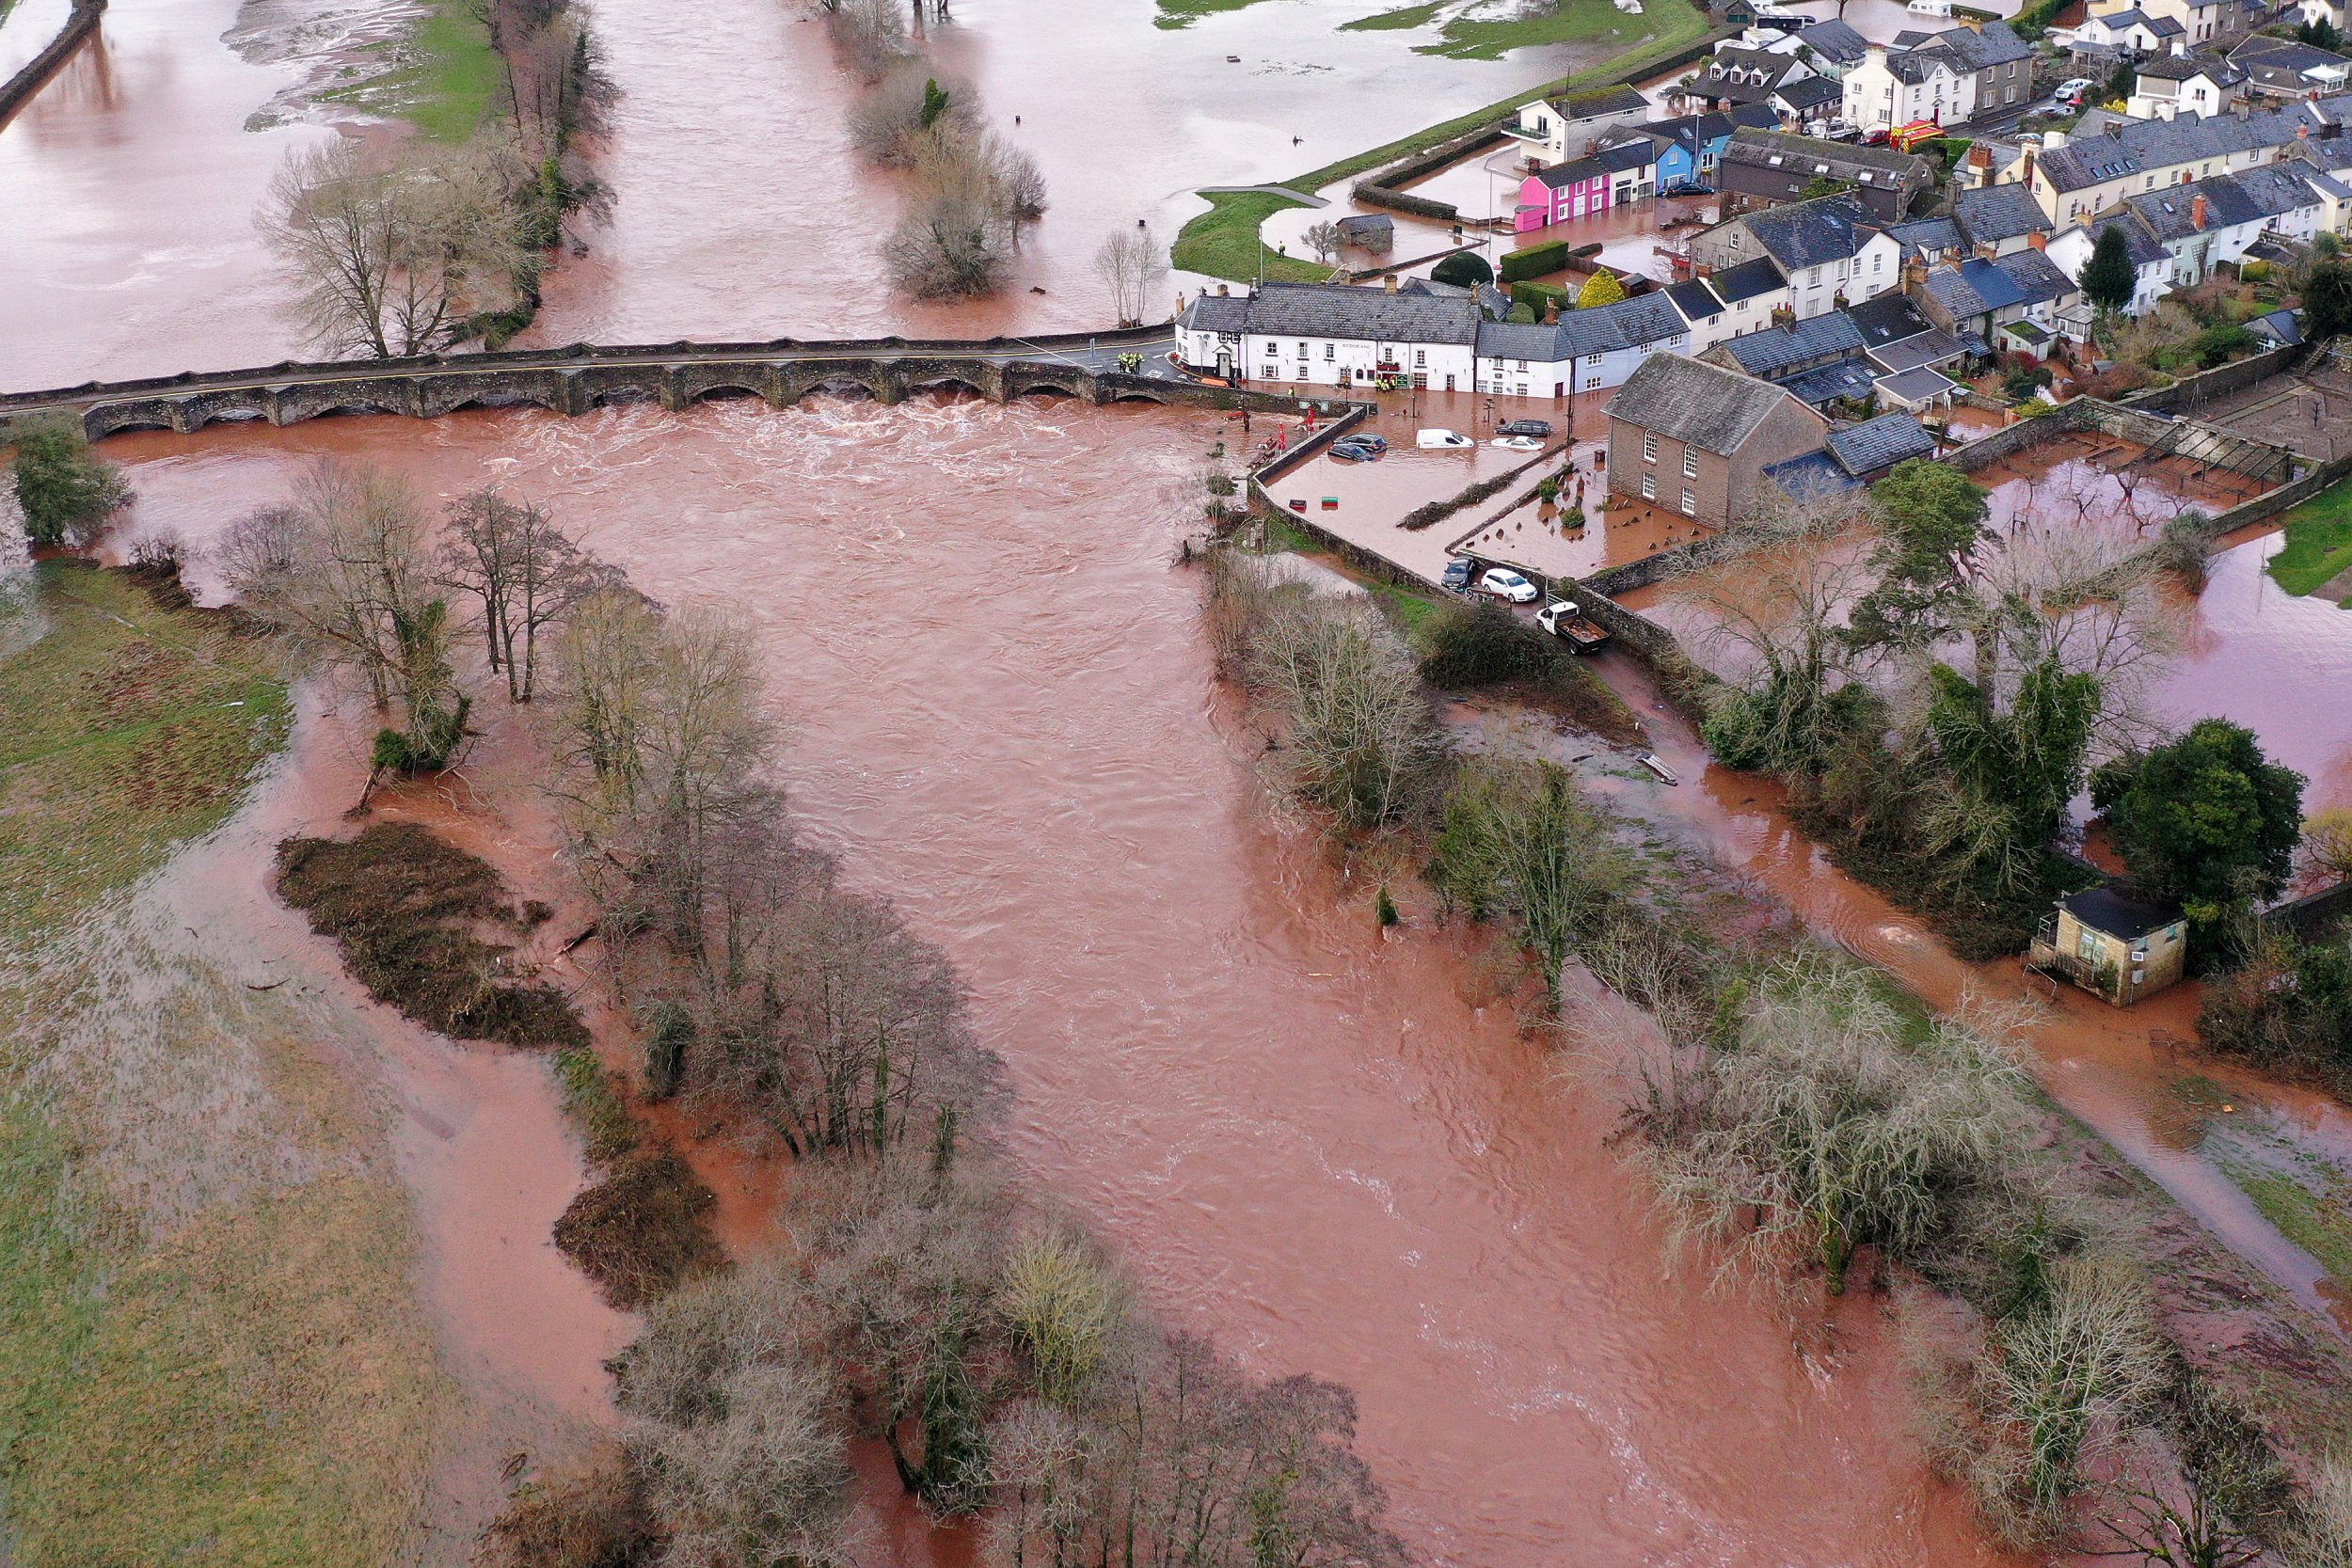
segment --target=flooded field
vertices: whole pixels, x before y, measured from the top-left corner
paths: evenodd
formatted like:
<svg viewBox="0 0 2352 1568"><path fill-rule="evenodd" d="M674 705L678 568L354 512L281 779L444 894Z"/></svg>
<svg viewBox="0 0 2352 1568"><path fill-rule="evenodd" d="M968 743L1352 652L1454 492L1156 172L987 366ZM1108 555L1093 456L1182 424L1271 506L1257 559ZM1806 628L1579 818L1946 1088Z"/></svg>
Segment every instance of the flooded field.
<svg viewBox="0 0 2352 1568"><path fill-rule="evenodd" d="M1191 579L1169 558L1197 515L1200 464L1222 421L1141 410L918 402L892 410L858 404L610 411L583 420L478 413L430 424L362 419L110 441L142 492L138 520L208 537L318 451L396 465L435 494L498 478L594 524L596 544L660 598L737 597L754 610L797 733L790 779L807 830L946 944L972 986L977 1021L1020 1089L1015 1150L1041 1180L1081 1203L1128 1249L1154 1301L1180 1323L1216 1328L1263 1370L1312 1370L1359 1388L1366 1446L1418 1550L1445 1564L1550 1564L1565 1540L1590 1563L1769 1561L1806 1540L1854 1564L1991 1561L1904 1435L1890 1346L1868 1300L1843 1307L1830 1360L1806 1363L1762 1307L1665 1277L1641 1192L1601 1144L1616 1111L1588 1085L1555 1088L1545 1055L1485 993L1471 951L1410 908L1404 935L1382 942L1364 889L1344 885L1308 833L1265 819L1252 738L1209 679Z"/></svg>

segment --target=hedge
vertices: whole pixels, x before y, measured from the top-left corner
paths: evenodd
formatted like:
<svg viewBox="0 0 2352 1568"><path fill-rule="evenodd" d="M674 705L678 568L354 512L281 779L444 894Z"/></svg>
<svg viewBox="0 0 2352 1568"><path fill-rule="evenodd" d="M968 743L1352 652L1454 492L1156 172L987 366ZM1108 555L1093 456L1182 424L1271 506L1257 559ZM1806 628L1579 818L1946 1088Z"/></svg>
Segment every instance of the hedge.
<svg viewBox="0 0 2352 1568"><path fill-rule="evenodd" d="M1563 309L1574 308L1574 301L1568 291L1559 286L1521 280L1510 282L1509 292L1514 303L1528 305L1540 318L1548 304L1557 302Z"/></svg>
<svg viewBox="0 0 2352 1568"><path fill-rule="evenodd" d="M1501 261L1500 276L1505 283L1534 277L1561 269L1565 263L1570 248L1566 239L1505 253Z"/></svg>

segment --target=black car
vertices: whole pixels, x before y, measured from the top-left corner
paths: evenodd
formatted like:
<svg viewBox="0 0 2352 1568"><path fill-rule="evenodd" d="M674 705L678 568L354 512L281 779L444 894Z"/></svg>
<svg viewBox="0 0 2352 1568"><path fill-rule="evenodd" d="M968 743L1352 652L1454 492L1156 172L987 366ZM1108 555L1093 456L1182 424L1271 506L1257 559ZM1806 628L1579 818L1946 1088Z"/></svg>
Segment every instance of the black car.
<svg viewBox="0 0 2352 1568"><path fill-rule="evenodd" d="M1552 434L1552 425L1547 420L1523 419L1507 421L1499 427L1499 434L1505 436L1530 436L1548 439Z"/></svg>
<svg viewBox="0 0 2352 1568"><path fill-rule="evenodd" d="M1476 568L1474 561L1465 558L1457 557L1449 561L1442 574L1441 582L1445 589L1456 592L1462 592L1467 590Z"/></svg>

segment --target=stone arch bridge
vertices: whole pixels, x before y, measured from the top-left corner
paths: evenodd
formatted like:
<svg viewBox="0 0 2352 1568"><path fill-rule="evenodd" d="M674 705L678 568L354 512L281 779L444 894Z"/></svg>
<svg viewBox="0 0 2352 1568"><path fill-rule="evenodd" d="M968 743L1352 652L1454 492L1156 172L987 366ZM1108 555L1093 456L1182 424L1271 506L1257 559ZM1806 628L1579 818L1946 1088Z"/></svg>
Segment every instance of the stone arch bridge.
<svg viewBox="0 0 2352 1568"><path fill-rule="evenodd" d="M430 419L467 407L532 405L573 416L615 404L652 403L675 410L710 398L755 397L780 408L818 391L859 391L888 404L926 390L961 389L1000 403L1041 391L1100 404L1136 399L1169 404L1295 406L1295 400L1200 385L1179 375L1168 360L1173 332L1165 325L1120 332L948 341L887 339L821 342L777 340L756 343L594 346L276 366L0 395L0 441L19 420L60 415L76 416L91 439L140 428L192 432L215 422L262 420L280 426L335 413L381 413ZM1141 355L1140 372L1120 370L1120 355Z"/></svg>

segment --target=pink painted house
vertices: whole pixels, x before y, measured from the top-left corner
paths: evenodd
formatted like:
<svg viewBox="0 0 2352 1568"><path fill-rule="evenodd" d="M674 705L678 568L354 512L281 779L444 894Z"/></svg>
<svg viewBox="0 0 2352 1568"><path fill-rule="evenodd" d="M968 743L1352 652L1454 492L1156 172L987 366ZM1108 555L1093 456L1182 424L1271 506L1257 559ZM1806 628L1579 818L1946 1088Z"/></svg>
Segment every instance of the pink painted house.
<svg viewBox="0 0 2352 1568"><path fill-rule="evenodd" d="M1645 138L1634 137L1626 144L1597 151L1594 155L1540 169L1524 178L1515 215L1515 231L1524 232L1598 214L1612 208L1655 195L1655 154Z"/></svg>

